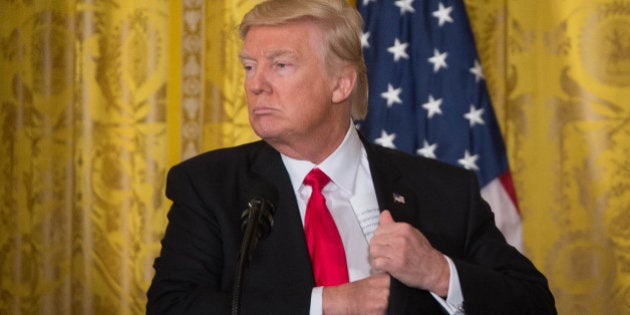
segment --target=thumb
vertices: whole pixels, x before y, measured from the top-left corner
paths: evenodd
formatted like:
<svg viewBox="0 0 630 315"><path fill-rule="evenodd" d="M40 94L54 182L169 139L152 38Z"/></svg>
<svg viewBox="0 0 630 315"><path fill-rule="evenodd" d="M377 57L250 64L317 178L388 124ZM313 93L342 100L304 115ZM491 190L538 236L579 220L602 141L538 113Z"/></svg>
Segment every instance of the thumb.
<svg viewBox="0 0 630 315"><path fill-rule="evenodd" d="M383 210L380 215L379 221L379 225L383 225L395 223L395 222L389 210Z"/></svg>

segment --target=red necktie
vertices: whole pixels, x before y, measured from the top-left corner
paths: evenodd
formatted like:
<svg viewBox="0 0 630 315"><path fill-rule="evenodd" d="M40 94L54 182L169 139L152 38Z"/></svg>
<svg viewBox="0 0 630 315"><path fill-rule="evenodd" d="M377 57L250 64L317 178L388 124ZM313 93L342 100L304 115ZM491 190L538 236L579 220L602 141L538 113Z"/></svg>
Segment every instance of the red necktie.
<svg viewBox="0 0 630 315"><path fill-rule="evenodd" d="M320 191L330 182L330 178L318 168L314 168L304 179L304 184L312 187L312 193L307 204L305 218L305 233L313 268L316 286L333 286L349 282L345 253L340 235L335 223L326 205L325 198Z"/></svg>

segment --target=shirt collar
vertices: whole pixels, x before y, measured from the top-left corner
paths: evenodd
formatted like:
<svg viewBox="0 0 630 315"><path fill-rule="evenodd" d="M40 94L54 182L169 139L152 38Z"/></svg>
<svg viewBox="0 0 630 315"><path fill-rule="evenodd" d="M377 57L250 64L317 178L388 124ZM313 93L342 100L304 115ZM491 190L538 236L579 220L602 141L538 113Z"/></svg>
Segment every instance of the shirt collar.
<svg viewBox="0 0 630 315"><path fill-rule="evenodd" d="M344 139L338 148L319 165L315 165L309 161L293 159L281 153L282 159L289 173L294 190L297 191L302 184L304 178L314 167L318 167L331 178L332 182L350 193L354 193L356 175L362 156L362 143L355 128L353 123L351 123Z"/></svg>

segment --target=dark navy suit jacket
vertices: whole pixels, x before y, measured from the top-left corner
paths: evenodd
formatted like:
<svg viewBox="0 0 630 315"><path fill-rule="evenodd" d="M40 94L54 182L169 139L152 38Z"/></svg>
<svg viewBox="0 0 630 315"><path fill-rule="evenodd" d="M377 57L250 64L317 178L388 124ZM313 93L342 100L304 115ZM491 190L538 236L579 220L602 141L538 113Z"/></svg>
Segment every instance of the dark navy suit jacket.
<svg viewBox="0 0 630 315"><path fill-rule="evenodd" d="M258 244L244 276L241 314L308 314L314 279L296 198L279 153L262 140L241 146L208 152L186 161L172 168L168 175L166 194L174 202L168 216L169 222L162 243L162 250L154 265L156 273L148 293L147 312L151 314L226 314L230 312L231 292L236 262L241 241L240 216L246 207L251 186L264 179L277 187L279 194L273 227L269 236ZM554 300L545 278L529 260L508 244L495 226L492 213L481 197L474 173L435 161L380 147L364 141L380 209L389 209L395 220L408 222L422 232L435 248L452 259L458 271L467 314L555 314ZM392 278L388 314L443 314L442 308L427 291L407 287ZM404 202L394 200L394 194L404 196Z"/></svg>

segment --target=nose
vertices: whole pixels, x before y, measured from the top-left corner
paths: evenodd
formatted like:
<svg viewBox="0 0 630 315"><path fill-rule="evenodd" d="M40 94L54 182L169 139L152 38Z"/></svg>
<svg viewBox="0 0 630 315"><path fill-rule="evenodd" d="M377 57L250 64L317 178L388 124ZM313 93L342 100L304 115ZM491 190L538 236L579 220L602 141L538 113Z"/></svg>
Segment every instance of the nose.
<svg viewBox="0 0 630 315"><path fill-rule="evenodd" d="M245 82L247 90L256 95L261 94L265 92L269 92L271 87L265 70L261 67L257 67L252 73L250 73Z"/></svg>

